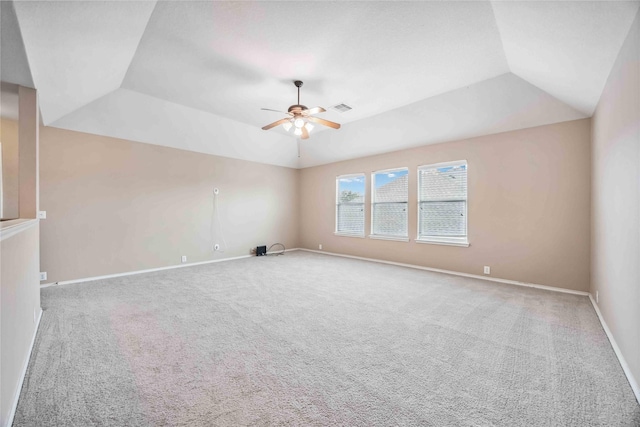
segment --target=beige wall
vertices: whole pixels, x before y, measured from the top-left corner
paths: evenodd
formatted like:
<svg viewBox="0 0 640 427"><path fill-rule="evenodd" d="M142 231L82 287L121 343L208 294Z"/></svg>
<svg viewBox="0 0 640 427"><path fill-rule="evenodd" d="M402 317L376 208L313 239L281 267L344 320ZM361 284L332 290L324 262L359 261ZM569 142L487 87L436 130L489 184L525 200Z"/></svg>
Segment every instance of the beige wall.
<svg viewBox="0 0 640 427"><path fill-rule="evenodd" d="M640 380L640 23L637 15L610 75L592 120L593 155L592 172L592 275L591 292L599 294L599 308L635 378L636 386Z"/></svg>
<svg viewBox="0 0 640 427"><path fill-rule="evenodd" d="M0 392L0 426L6 426L9 420L9 415L16 401L19 392L18 388L27 363L31 344L36 328L36 320L40 312L39 265L39 236L37 220L33 220L35 224L26 230L2 240L0 246L0 316L1 340L0 375L1 379Z"/></svg>
<svg viewBox="0 0 640 427"><path fill-rule="evenodd" d="M590 119L585 119L459 141L427 146L386 154L346 161L301 170L300 242L302 247L316 250L321 243L325 251L379 259L481 275L485 265L490 266L493 277L584 291L589 289L590 175ZM409 242L400 242L335 236L335 179L338 175L363 172L367 175L367 204L370 200L370 172L395 167L409 167ZM456 160L468 160L468 229L470 248L414 243L417 233L416 168L421 165ZM370 231L370 209L367 205L365 231Z"/></svg>
<svg viewBox="0 0 640 427"><path fill-rule="evenodd" d="M2 214L2 219L13 219L18 218L19 214L18 200L19 198L19 180L18 169L19 165L18 152L18 123L12 120L0 119L0 141L2 144L2 198L3 207Z"/></svg>
<svg viewBox="0 0 640 427"><path fill-rule="evenodd" d="M186 255L188 263L248 255L251 247L280 242L290 249L298 245L298 170L202 154L169 148L53 128L43 127L40 136L40 210L47 210L47 219L41 222L41 270L48 272L48 282L77 279L181 264L181 255ZM218 200L219 224L213 214L213 187L221 189ZM224 253L211 250L215 242L224 246L222 236L228 245Z"/></svg>

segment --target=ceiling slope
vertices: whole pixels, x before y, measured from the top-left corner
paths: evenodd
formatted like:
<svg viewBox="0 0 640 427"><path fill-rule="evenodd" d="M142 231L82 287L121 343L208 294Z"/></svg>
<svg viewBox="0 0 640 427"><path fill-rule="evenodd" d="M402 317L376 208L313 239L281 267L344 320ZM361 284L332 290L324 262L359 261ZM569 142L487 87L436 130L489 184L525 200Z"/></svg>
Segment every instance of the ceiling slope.
<svg viewBox="0 0 640 427"><path fill-rule="evenodd" d="M33 88L34 84L24 48L22 37L15 13L13 2L5 1L0 1L0 81Z"/></svg>
<svg viewBox="0 0 640 427"><path fill-rule="evenodd" d="M344 126L339 133L325 132L301 143L301 155L299 167L308 167L342 160L404 149L419 146L503 132L565 121L580 119L588 117L512 73L507 73L498 77L443 94Z"/></svg>
<svg viewBox="0 0 640 427"><path fill-rule="evenodd" d="M203 153L288 167L298 167L297 140L276 133L267 133L258 128L212 114L125 89L119 89L54 122L51 126L95 134Z"/></svg>
<svg viewBox="0 0 640 427"><path fill-rule="evenodd" d="M3 74L5 70L5 45L16 61L9 66L10 74L32 81L39 93L43 122L48 125L205 153L292 167L304 167L416 146L582 118L591 115L640 2L488 2L309 2L91 1L20 1L13 4L13 29L5 41L5 14L2 23ZM259 128L282 117L280 113L261 111L261 107L284 110L296 101L295 79L304 80L300 102L310 107L321 105L329 110L320 116L344 125L337 131L316 126L310 139L300 143L302 155L298 160L297 141L279 127L266 132ZM341 102L354 108L342 114L328 108Z"/></svg>
<svg viewBox="0 0 640 427"><path fill-rule="evenodd" d="M519 76L589 116L593 114L609 74L640 5L640 2L602 1L559 2L495 1L493 7L510 70Z"/></svg>
<svg viewBox="0 0 640 427"><path fill-rule="evenodd" d="M155 4L153 1L139 2L86 1L70 2L31 2L25 1L14 4L35 86L38 90L43 122L47 125L74 110L120 87Z"/></svg>
<svg viewBox="0 0 640 427"><path fill-rule="evenodd" d="M262 107L283 110L296 102L296 89L291 82L297 79L305 81L300 97L303 105L328 107L344 102L354 108L345 116L329 110L321 116L326 119L346 123L386 111L505 73L508 69L490 2L158 2L123 84L125 88L260 127L279 118L278 114L262 111Z"/></svg>

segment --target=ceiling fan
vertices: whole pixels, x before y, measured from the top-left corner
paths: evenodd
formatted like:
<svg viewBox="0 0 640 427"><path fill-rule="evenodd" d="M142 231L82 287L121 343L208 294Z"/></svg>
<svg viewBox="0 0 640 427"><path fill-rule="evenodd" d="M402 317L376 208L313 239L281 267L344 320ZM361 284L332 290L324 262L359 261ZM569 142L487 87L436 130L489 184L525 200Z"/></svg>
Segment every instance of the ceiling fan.
<svg viewBox="0 0 640 427"><path fill-rule="evenodd" d="M312 123L316 123L336 129L340 129L340 124L312 116L316 114L327 111L321 107L309 108L300 104L300 88L304 83L298 80L293 82L298 89L298 103L289 107L287 113L276 110L262 108L262 110L280 112L287 115L287 117L262 127L263 130L268 130L281 124L287 132L293 128L295 135L299 136L303 139L309 139L309 133L314 127Z"/></svg>

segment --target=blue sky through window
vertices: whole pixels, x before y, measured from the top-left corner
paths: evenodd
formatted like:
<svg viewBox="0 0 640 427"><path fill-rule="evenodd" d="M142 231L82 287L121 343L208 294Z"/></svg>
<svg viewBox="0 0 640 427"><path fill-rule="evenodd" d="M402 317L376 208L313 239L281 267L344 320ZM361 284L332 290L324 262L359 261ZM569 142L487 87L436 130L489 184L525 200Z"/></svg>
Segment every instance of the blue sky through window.
<svg viewBox="0 0 640 427"><path fill-rule="evenodd" d="M357 193L364 195L365 191L365 180L364 176L359 177L339 178L339 194L343 191L349 191Z"/></svg>
<svg viewBox="0 0 640 427"><path fill-rule="evenodd" d="M408 175L408 170L401 170L399 171L376 173L375 176L375 188L377 189L384 185L401 177Z"/></svg>
<svg viewBox="0 0 640 427"><path fill-rule="evenodd" d="M445 173L443 172L448 172L455 169L459 169L464 170L466 169L466 165L458 165L456 166L451 166L439 168L437 168L438 172Z"/></svg>

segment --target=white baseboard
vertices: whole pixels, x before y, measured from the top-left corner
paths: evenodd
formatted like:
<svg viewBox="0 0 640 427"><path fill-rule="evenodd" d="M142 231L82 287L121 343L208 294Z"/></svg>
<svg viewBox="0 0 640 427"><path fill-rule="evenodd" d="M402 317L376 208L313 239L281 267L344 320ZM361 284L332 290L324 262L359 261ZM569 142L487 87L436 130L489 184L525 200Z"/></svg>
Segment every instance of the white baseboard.
<svg viewBox="0 0 640 427"><path fill-rule="evenodd" d="M590 293L589 297L604 330L616 355L632 389L639 404L640 404L640 387L633 375L619 347L605 321L599 308L592 295Z"/></svg>
<svg viewBox="0 0 640 427"><path fill-rule="evenodd" d="M180 264L156 268L119 273L69 280L50 283L40 285L41 288L78 283L87 282L106 279L154 272L179 268L189 267L220 262L235 260L253 257L254 255L243 255L243 256L224 258L199 262ZM285 252L300 250L297 248L293 248L291 249L286 249Z"/></svg>
<svg viewBox="0 0 640 427"><path fill-rule="evenodd" d="M472 278L521 286L537 288L551 291L565 293L588 296L595 310L599 320L608 338L637 400L640 404L640 387L633 375L623 355L605 321L595 301L590 293L542 285L527 283L504 279L494 278L446 270L388 261L329 252L300 248L299 250L329 255L381 263L437 272Z"/></svg>
<svg viewBox="0 0 640 427"><path fill-rule="evenodd" d="M20 395L26 374L33 349L41 318L43 313L42 309L40 309L35 328L27 355L24 362L20 377L20 380L14 396L11 411L9 414L6 425L3 427L8 427L12 426Z"/></svg>
<svg viewBox="0 0 640 427"><path fill-rule="evenodd" d="M529 287L558 292L585 296L589 296L588 292L572 290L563 288L548 286L505 279L471 274L459 272L416 265L363 257L342 254L323 251L300 248L299 250L329 255L362 260L399 266L422 270L478 279L493 282L505 283L520 286Z"/></svg>
<svg viewBox="0 0 640 427"><path fill-rule="evenodd" d="M638 402L640 403L640 388L623 356L596 303L590 293L549 286L483 276L415 265L349 255L302 248L285 249L285 253L298 250L328 255L362 260L423 270L472 278L488 281L535 288L557 292L588 296L626 376ZM247 258L253 255L246 255L237 257L226 258L201 262L176 265L136 271L64 281L41 285L43 287L85 282L145 273L193 266ZM9 427L13 420L24 378L42 314L42 309L39 316L29 352L23 371L21 380L9 420Z"/></svg>

